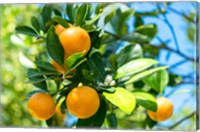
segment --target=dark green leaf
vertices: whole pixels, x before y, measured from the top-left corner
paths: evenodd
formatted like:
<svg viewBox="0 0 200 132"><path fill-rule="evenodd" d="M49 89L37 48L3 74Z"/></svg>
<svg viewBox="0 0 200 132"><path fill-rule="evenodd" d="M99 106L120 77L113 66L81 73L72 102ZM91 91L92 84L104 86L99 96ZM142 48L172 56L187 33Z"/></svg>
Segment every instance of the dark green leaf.
<svg viewBox="0 0 200 132"><path fill-rule="evenodd" d="M28 69L28 71L27 75L29 76L29 80L31 81L35 81L40 80L45 78L41 75L42 76L32 77L30 76L34 74L40 73L40 71L36 69ZM41 81L43 82L33 83L34 87L35 86L46 91L47 90L47 86L46 81Z"/></svg>
<svg viewBox="0 0 200 132"><path fill-rule="evenodd" d="M142 25L136 28L135 31L136 32L137 32L144 35L149 36L151 38L155 37L155 36L157 33L157 28L155 24L150 24L146 25Z"/></svg>
<svg viewBox="0 0 200 132"><path fill-rule="evenodd" d="M136 104L136 100L133 94L123 88L117 87L114 93L111 93L103 92L103 94L107 100L111 102L113 104L120 108L124 113L125 111L125 113L130 115L135 108Z"/></svg>
<svg viewBox="0 0 200 132"><path fill-rule="evenodd" d="M54 60L60 65L62 66L63 65L64 57L64 50L61 44L53 26L49 29L49 30L47 34L46 44L47 50L49 54L52 58Z"/></svg>
<svg viewBox="0 0 200 132"><path fill-rule="evenodd" d="M102 82L103 82L106 76L106 72L105 71L103 62L101 57L99 53L97 53L97 52L91 55L92 52L90 52L90 53L89 57L90 55L89 62L89 63L91 67L97 75Z"/></svg>
<svg viewBox="0 0 200 132"><path fill-rule="evenodd" d="M136 99L137 103L147 109L155 112L156 110L157 112L157 105L155 97L148 93L141 91L134 91L132 92Z"/></svg>
<svg viewBox="0 0 200 132"><path fill-rule="evenodd" d="M36 33L37 32L30 27L26 26L19 26L15 28L16 32L16 33L23 34L31 36L37 37L40 36Z"/></svg>
<svg viewBox="0 0 200 132"><path fill-rule="evenodd" d="M50 75L55 76L59 74L56 72L41 72L43 71L35 73L34 73L31 75L27 77L35 77L44 75L49 76Z"/></svg>
<svg viewBox="0 0 200 132"><path fill-rule="evenodd" d="M54 26L58 23L56 21L52 20L51 20L47 22L44 27L44 33L46 33L52 25L53 26Z"/></svg>
<svg viewBox="0 0 200 132"><path fill-rule="evenodd" d="M148 76L142 80L152 88L158 92L162 93L165 88L166 88L169 81L169 79L168 72L165 70L160 70L156 72L152 75L150 76Z"/></svg>
<svg viewBox="0 0 200 132"><path fill-rule="evenodd" d="M138 44L134 45L130 44L126 46L122 49L120 51L117 55L116 57L117 65L118 67L134 59L142 58L143 56L143 52L142 47Z"/></svg>
<svg viewBox="0 0 200 132"><path fill-rule="evenodd" d="M50 63L42 61L35 61L35 64L42 70L53 72L57 72L57 71Z"/></svg>
<svg viewBox="0 0 200 132"><path fill-rule="evenodd" d="M58 10L59 9L53 8L53 10L55 14L56 15L62 17L62 13Z"/></svg>
<svg viewBox="0 0 200 132"><path fill-rule="evenodd" d="M59 16L54 16L53 19L55 21L63 26L63 27L68 28L69 26L67 21L61 17Z"/></svg>
<svg viewBox="0 0 200 132"><path fill-rule="evenodd" d="M114 30L117 34L119 31L120 24L119 21L119 17L121 14L121 10L119 8L116 10L116 14L115 15L110 21L111 24L114 29Z"/></svg>
<svg viewBox="0 0 200 132"><path fill-rule="evenodd" d="M125 84L129 84L134 82L137 81L138 81L149 75L150 75L157 71L166 69L167 68L169 67L163 66L161 67L159 67L144 71L133 76L126 82L125 83Z"/></svg>
<svg viewBox="0 0 200 132"><path fill-rule="evenodd" d="M107 114L107 117L106 118L108 122L109 128L117 128L117 121L116 114L112 112L112 113Z"/></svg>
<svg viewBox="0 0 200 132"><path fill-rule="evenodd" d="M43 23L45 24L50 20L51 20L52 9L50 5L46 4L43 8L41 15L42 15Z"/></svg>
<svg viewBox="0 0 200 132"><path fill-rule="evenodd" d="M118 68L115 76L115 79L121 78L123 77L132 75L144 70L158 63L156 60L145 58L141 58L143 59L138 59L130 61L127 63Z"/></svg>
<svg viewBox="0 0 200 132"><path fill-rule="evenodd" d="M78 9L76 13L75 19L76 17L75 21L76 19L75 24L76 26L80 26L84 21L87 15L88 11L88 5L86 4L82 4Z"/></svg>
<svg viewBox="0 0 200 132"><path fill-rule="evenodd" d="M104 25L108 23L115 15L116 11L115 10L111 12L105 17L104 21Z"/></svg>
<svg viewBox="0 0 200 132"><path fill-rule="evenodd" d="M66 12L71 22L74 23L75 21L76 5L77 4L67 4L66 8Z"/></svg>
<svg viewBox="0 0 200 132"><path fill-rule="evenodd" d="M138 27L144 24L143 19L139 16L137 17L135 17L134 26L134 27Z"/></svg>
<svg viewBox="0 0 200 132"><path fill-rule="evenodd" d="M106 111L107 111L106 107L106 103L105 103L104 99L100 99L100 106L97 112L96 113L96 114L89 118L85 119L78 119L78 121L76 125L77 128L92 127L100 128L104 122L106 115Z"/></svg>
<svg viewBox="0 0 200 132"><path fill-rule="evenodd" d="M91 32L95 31L96 30L96 26L94 25L83 25L82 28L86 30L88 33Z"/></svg>
<svg viewBox="0 0 200 132"><path fill-rule="evenodd" d="M38 19L34 16L32 16L31 19L31 23L32 25L36 30L38 33L40 30L40 24Z"/></svg>

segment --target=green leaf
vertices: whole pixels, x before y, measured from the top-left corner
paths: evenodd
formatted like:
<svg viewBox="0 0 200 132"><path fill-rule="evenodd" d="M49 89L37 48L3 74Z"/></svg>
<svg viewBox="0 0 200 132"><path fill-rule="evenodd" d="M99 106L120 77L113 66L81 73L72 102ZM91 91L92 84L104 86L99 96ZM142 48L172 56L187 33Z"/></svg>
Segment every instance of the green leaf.
<svg viewBox="0 0 200 132"><path fill-rule="evenodd" d="M99 3L97 7L96 8L95 13L97 14L102 13L104 8L104 4L103 3Z"/></svg>
<svg viewBox="0 0 200 132"><path fill-rule="evenodd" d="M55 15L62 17L62 13L58 10L59 9L53 8L53 13L54 11Z"/></svg>
<svg viewBox="0 0 200 132"><path fill-rule="evenodd" d="M97 87L97 90L102 91L109 92L110 93L114 93L116 89L115 87L107 88Z"/></svg>
<svg viewBox="0 0 200 132"><path fill-rule="evenodd" d="M71 22L74 23L75 21L75 16L76 8L76 4L67 4L66 8L66 12Z"/></svg>
<svg viewBox="0 0 200 132"><path fill-rule="evenodd" d="M85 25L91 25L95 23L102 15L103 14L98 14L95 16L91 18L93 19L87 20L85 21Z"/></svg>
<svg viewBox="0 0 200 132"><path fill-rule="evenodd" d="M145 83L158 92L162 93L165 88L167 87L169 80L169 76L167 71L165 70L160 70L156 72L152 75L145 77L143 80Z"/></svg>
<svg viewBox="0 0 200 132"><path fill-rule="evenodd" d="M125 83L125 84L129 84L134 82L137 81L138 81L149 75L150 75L155 72L161 70L163 70L169 67L165 66L161 66L163 67L158 67L153 69L144 71L135 75L132 77L126 82Z"/></svg>
<svg viewBox="0 0 200 132"><path fill-rule="evenodd" d="M63 27L68 28L69 26L67 21L61 17L59 16L54 16L53 19L55 21L63 26Z"/></svg>
<svg viewBox="0 0 200 132"><path fill-rule="evenodd" d="M47 4L43 7L42 11L41 15L42 15L43 24L46 24L50 19L51 21L52 10L51 6Z"/></svg>
<svg viewBox="0 0 200 132"><path fill-rule="evenodd" d="M88 5L86 4L82 4L78 9L76 13L75 19L76 17L75 24L76 26L80 26L84 21L87 15L88 11Z"/></svg>
<svg viewBox="0 0 200 132"><path fill-rule="evenodd" d="M27 77L36 77L45 75L49 76L47 75L54 75L55 76L59 74L56 72L43 72L42 71L34 73Z"/></svg>
<svg viewBox="0 0 200 132"><path fill-rule="evenodd" d="M107 112L106 105L106 104L104 100L102 99L100 99L100 106L97 112L96 113L96 114L89 118L85 119L78 119L78 121L76 125L77 128L81 128L90 126L91 127L100 128L102 125L105 119L106 115L106 110Z"/></svg>
<svg viewBox="0 0 200 132"><path fill-rule="evenodd" d="M143 59L138 59L130 61L127 63L123 65L119 68L118 68L116 73L115 78L116 79L131 75L137 73L146 69L152 66L153 65L159 63L155 60L146 58L141 58Z"/></svg>
<svg viewBox="0 0 200 132"><path fill-rule="evenodd" d="M56 33L55 32L55 28L52 26L49 30L47 34L46 44L47 50L49 54L53 59L54 60L60 65L62 66L63 65L64 57L64 50L62 46Z"/></svg>
<svg viewBox="0 0 200 132"><path fill-rule="evenodd" d="M133 16L134 12L134 9L129 9L131 10L127 10L121 13L121 15L119 17L119 21L118 22L120 25L118 30L119 32L119 34L121 34L124 27L128 19L132 16Z"/></svg>
<svg viewBox="0 0 200 132"><path fill-rule="evenodd" d="M77 60L81 59L82 60L81 58L85 59L83 58L84 52L79 52L81 53L77 53L70 56L66 59L65 64L67 65L68 69L71 69L73 65L77 62Z"/></svg>
<svg viewBox="0 0 200 132"><path fill-rule="evenodd" d="M134 91L132 92L136 99L137 103L147 109L155 112L156 110L157 112L157 105L155 97L148 93L141 91Z"/></svg>
<svg viewBox="0 0 200 132"><path fill-rule="evenodd" d="M35 30L30 27L26 26L18 26L15 28L16 32L16 33L23 34L30 36L38 37L39 36Z"/></svg>
<svg viewBox="0 0 200 132"><path fill-rule="evenodd" d="M31 19L31 23L34 28L35 28L37 32L40 32L40 24L38 19L34 16L32 16Z"/></svg>
<svg viewBox="0 0 200 132"><path fill-rule="evenodd" d="M57 72L57 71L50 63L42 61L35 61L34 63L42 70L53 72Z"/></svg>
<svg viewBox="0 0 200 132"><path fill-rule="evenodd" d="M116 12L115 10L111 12L105 17L104 22L104 26L106 24L115 16Z"/></svg>
<svg viewBox="0 0 200 132"><path fill-rule="evenodd" d="M88 33L91 32L95 31L96 30L96 26L94 25L83 25L82 28L86 30Z"/></svg>
<svg viewBox="0 0 200 132"><path fill-rule="evenodd" d="M151 39L148 35L144 35L137 32L131 32L127 34L120 38L123 40L131 42L140 43L149 43L147 42L151 41Z"/></svg>
<svg viewBox="0 0 200 132"><path fill-rule="evenodd" d="M132 44L130 44L126 46L122 49L120 51L117 55L116 59L118 68L120 66L121 66L126 63L134 59L142 58L143 56L143 51L142 47L138 44L134 45Z"/></svg>
<svg viewBox="0 0 200 132"><path fill-rule="evenodd" d="M136 32L137 32L144 35L149 36L151 38L155 37L155 36L157 33L157 28L155 24L149 24L145 25L142 25L136 28L135 31Z"/></svg>
<svg viewBox="0 0 200 132"><path fill-rule="evenodd" d="M114 112L107 114L107 117L106 118L108 122L109 128L117 128L117 121L116 114Z"/></svg>
<svg viewBox="0 0 200 132"><path fill-rule="evenodd" d="M41 75L42 76L32 77L30 76L34 74L40 73L40 71L36 69L28 69L28 73L27 74L29 78L30 81L32 82L43 79L45 78ZM47 86L46 81L41 81L43 82L34 83L33 85L37 87L46 91L47 90Z"/></svg>
<svg viewBox="0 0 200 132"><path fill-rule="evenodd" d="M95 70L94 71L97 75L97 76L101 81L102 82L103 82L106 76L106 73L104 68L105 68L104 64L102 60L102 58L98 52L96 52L92 54L92 50L89 55L91 57L87 60L89 61L89 66L90 64L91 69Z"/></svg>
<svg viewBox="0 0 200 132"><path fill-rule="evenodd" d="M136 100L133 94L123 88L117 87L115 92L113 93L111 93L103 92L103 94L107 100L111 102L113 104L120 108L124 113L125 111L125 113L130 115L135 108L136 104Z"/></svg>

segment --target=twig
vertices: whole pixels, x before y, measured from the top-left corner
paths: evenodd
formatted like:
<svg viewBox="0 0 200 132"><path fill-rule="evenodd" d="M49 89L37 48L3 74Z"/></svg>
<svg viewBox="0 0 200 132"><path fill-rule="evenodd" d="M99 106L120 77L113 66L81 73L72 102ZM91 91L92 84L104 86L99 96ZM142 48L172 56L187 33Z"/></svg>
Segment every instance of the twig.
<svg viewBox="0 0 200 132"><path fill-rule="evenodd" d="M167 9L179 15L184 17L185 18L189 21L195 24L196 24L196 21L186 15L185 14L178 11L168 6ZM198 19L197 18L197 20L198 20Z"/></svg>
<svg viewBox="0 0 200 132"><path fill-rule="evenodd" d="M168 128L171 129L172 129L184 121L192 117L196 114L196 111L193 112L187 116L185 116L185 117L181 119L173 125Z"/></svg>

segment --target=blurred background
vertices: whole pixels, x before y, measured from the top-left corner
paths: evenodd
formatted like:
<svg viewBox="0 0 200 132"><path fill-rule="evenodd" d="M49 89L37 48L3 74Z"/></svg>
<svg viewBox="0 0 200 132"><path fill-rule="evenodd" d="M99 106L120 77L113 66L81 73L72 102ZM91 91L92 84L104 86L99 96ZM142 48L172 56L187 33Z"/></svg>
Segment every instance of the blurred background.
<svg viewBox="0 0 200 132"><path fill-rule="evenodd" d="M128 22L129 26L129 30L134 30L134 26L139 22L146 24L156 24L158 31L156 36L148 47L143 47L145 52L145 56L154 58L159 61L160 64L169 66L170 77L171 81L165 91L164 96L168 97L174 103L174 114L170 119L155 126L152 129L156 130L162 128L177 130L195 130L197 126L196 112L197 108L196 92L197 74L196 68L197 54L197 24L198 16L197 12L198 2L171 2L165 3L161 2L157 3L153 2L134 2L130 3L117 4L121 7L127 7L134 8L136 13ZM27 80L26 75L27 69L35 65L31 62L43 47L34 42L33 38L22 35L15 34L15 27L18 25L31 25L30 22L31 16L37 16L43 6L42 4L13 4L11 5L0 5L1 13L1 35L1 96L1 110L0 114L1 118L1 127L46 127L45 122L38 121L32 118L27 111L25 96L27 93L35 89L31 84L25 83ZM123 115L119 115L118 124L118 128L123 129L141 129L140 127L133 124L132 117L124 117ZM72 116L68 116L66 119L66 126L69 126L75 122L76 122L76 118ZM64 4L58 4L57 7L62 11L64 11ZM99 20L99 26L104 27L103 23ZM103 13L109 12L109 9L105 9ZM98 4L95 2L94 7Z"/></svg>

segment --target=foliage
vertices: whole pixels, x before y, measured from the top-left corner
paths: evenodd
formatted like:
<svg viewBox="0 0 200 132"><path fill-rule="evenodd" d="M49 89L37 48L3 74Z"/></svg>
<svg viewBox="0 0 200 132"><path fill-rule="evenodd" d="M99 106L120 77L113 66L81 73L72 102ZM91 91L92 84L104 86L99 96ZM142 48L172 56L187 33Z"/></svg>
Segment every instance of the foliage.
<svg viewBox="0 0 200 132"><path fill-rule="evenodd" d="M50 94L57 102L61 104L61 110L64 114L68 112L63 99L67 96L70 90L79 85L86 85L95 89L100 96L101 101L99 109L95 115L87 119L78 119L78 121L68 127L95 127L122 128L150 129L158 124L146 115L146 110L157 111L157 105L155 99L158 96L162 96L168 86L175 86L181 82L177 80L181 77L173 74L167 71L168 66L164 66L154 59L158 54L160 49L164 47L165 43L161 44L157 47L151 44L158 32L158 27L154 24L147 24L143 23L142 17L147 16L151 16L156 17L163 13L158 7L158 10L146 13L141 13L125 4L101 4L99 3L95 5L87 3L88 4L67 4L58 8L54 5L47 4L35 9L39 10L38 14L33 16L31 15L26 18L29 24L21 22L16 23L17 27L15 28L16 36L22 36L23 42L22 46L23 50L19 49L17 50L29 58L31 65L25 70L18 64L19 71L25 72L19 81L22 85L27 85L31 88L28 89L24 87L23 92L19 96L21 97L27 94L26 99L28 99L32 94L41 90ZM66 28L69 28L68 23L78 26L84 29L89 33L92 45L89 52L84 57L83 52L72 55L64 61L64 52L54 28L55 25L59 24ZM60 73L49 63L52 59L61 65L65 65L69 68L67 73ZM46 125L55 127L61 125L54 121L54 116L46 121ZM25 104L20 111L22 111L30 118L26 111ZM137 20L131 25L129 24L132 17ZM27 76L28 82L24 84L25 76ZM31 118L31 122L39 122ZM28 124L18 124L25 127ZM66 122L62 127L67 127ZM3 104L4 108L9 104ZM118 47L123 48L118 51ZM5 53L4 60L7 59ZM15 85L12 85L13 89L15 89ZM130 26L134 29L129 30ZM75 74L71 72L75 70ZM65 117L67 120L69 115ZM3 83L8 85L8 82ZM5 120L9 117L4 117ZM13 53L13 60L15 55ZM71 78L65 78L69 76ZM27 74L25 75L26 70Z"/></svg>

